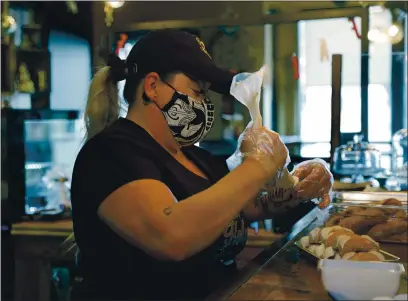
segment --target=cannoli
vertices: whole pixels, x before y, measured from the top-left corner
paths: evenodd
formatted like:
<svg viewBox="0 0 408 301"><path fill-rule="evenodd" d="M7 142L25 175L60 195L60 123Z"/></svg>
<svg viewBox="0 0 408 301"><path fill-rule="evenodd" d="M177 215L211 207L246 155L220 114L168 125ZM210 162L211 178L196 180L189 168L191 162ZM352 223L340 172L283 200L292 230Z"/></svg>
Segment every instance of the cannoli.
<svg viewBox="0 0 408 301"><path fill-rule="evenodd" d="M337 237L336 247L338 251L342 256L347 253L352 252L365 252L374 251L379 249L379 244L371 239L372 238L363 237L356 235L341 235Z"/></svg>
<svg viewBox="0 0 408 301"><path fill-rule="evenodd" d="M384 256L380 253L375 251L370 251L372 252L363 252L357 253L349 258L350 261L383 261L385 260Z"/></svg>
<svg viewBox="0 0 408 301"><path fill-rule="evenodd" d="M318 243L320 240L320 233L321 229L320 228L316 228L312 230L309 234L309 240L311 244L316 243Z"/></svg>
<svg viewBox="0 0 408 301"><path fill-rule="evenodd" d="M407 231L408 224L407 221L403 220L391 219L384 223L376 225L369 230L367 234L371 237L375 239L386 239L391 236L402 233L406 231Z"/></svg>
<svg viewBox="0 0 408 301"><path fill-rule="evenodd" d="M325 241L330 233L335 230L332 228L334 227L326 227L322 229L321 229L319 237L320 241Z"/></svg>
<svg viewBox="0 0 408 301"><path fill-rule="evenodd" d="M313 244L311 245L306 249L310 252L310 253L315 254L315 251L318 246L319 245Z"/></svg>
<svg viewBox="0 0 408 301"><path fill-rule="evenodd" d="M348 260L356 254L356 252L351 252L344 254L341 258L341 259L346 260Z"/></svg>
<svg viewBox="0 0 408 301"><path fill-rule="evenodd" d="M340 230L330 232L327 238L324 242L325 246L328 247L334 247L334 245L338 236L346 234L354 234L352 230L344 228L343 228Z"/></svg>
<svg viewBox="0 0 408 301"><path fill-rule="evenodd" d="M319 258L323 258L323 255L326 249L324 245L325 244L321 244L319 245L315 248L315 252L314 254Z"/></svg>
<svg viewBox="0 0 408 301"><path fill-rule="evenodd" d="M299 241L302 248L307 249L310 245L310 241L309 236L305 236L301 238L300 241Z"/></svg>
<svg viewBox="0 0 408 301"><path fill-rule="evenodd" d="M332 247L327 247L324 252L323 255L323 259L325 259L334 258L336 254Z"/></svg>

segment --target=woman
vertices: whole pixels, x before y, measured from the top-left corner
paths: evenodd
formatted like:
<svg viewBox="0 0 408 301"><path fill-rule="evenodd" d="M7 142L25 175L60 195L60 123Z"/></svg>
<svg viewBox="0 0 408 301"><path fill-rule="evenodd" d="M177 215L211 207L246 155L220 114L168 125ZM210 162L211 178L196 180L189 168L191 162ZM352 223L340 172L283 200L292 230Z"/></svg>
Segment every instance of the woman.
<svg viewBox="0 0 408 301"><path fill-rule="evenodd" d="M86 111L87 140L76 160L72 182L72 203L75 238L80 251L80 265L83 281L77 293L85 299L133 300L137 299L150 300L201 299L221 285L223 280L235 272L235 257L245 246L248 222L273 215L273 206L257 206L256 199L262 185L286 164L287 151L278 134L264 129L246 131L258 143L265 143L267 147L246 159L241 165L232 171L205 151L193 146L212 128L214 107L206 97L208 87L220 93L228 93L233 75L216 67L199 39L189 34L174 30L159 30L144 36L132 49L126 62L112 56L109 64L95 75L91 85ZM303 198L318 197L328 192L331 186L331 177L322 164L310 163L303 170L295 203ZM119 118L116 82L126 79L124 97L130 106L126 118ZM320 186L311 185L310 179L320 181Z"/></svg>

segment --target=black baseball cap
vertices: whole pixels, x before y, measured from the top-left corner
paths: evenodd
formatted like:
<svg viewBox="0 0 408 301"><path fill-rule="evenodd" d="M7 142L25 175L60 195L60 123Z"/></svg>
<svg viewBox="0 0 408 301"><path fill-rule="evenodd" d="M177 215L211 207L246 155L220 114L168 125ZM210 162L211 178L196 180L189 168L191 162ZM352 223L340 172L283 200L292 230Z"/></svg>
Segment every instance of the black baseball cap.
<svg viewBox="0 0 408 301"><path fill-rule="evenodd" d="M203 42L196 36L180 30L170 29L163 29L150 32L142 37L132 48L126 60L129 75L143 76L150 72L165 73L175 71L179 71L196 80L201 80L211 84L210 89L221 94L229 94L230 87L234 73L216 66L207 51Z"/></svg>

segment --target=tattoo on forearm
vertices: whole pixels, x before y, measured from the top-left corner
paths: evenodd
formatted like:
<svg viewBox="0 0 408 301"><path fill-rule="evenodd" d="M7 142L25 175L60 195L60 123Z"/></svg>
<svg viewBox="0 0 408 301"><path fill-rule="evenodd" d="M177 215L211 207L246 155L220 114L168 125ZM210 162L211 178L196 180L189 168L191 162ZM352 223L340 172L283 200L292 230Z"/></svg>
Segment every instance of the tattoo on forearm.
<svg viewBox="0 0 408 301"><path fill-rule="evenodd" d="M170 207L166 207L168 208L165 208L163 212L164 212L164 214L168 216L169 215L172 213L172 208Z"/></svg>

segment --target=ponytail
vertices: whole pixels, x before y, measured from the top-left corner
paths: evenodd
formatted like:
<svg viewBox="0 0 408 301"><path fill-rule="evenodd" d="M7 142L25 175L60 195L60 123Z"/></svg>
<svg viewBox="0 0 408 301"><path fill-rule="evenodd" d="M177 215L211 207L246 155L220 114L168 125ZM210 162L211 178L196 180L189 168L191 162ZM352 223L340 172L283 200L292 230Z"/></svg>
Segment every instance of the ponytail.
<svg viewBox="0 0 408 301"><path fill-rule="evenodd" d="M86 140L90 139L98 133L112 124L115 120L119 119L120 109L117 84L111 77L111 67L107 66L100 69L95 75L91 83L88 96L84 119L85 119L86 135Z"/></svg>

